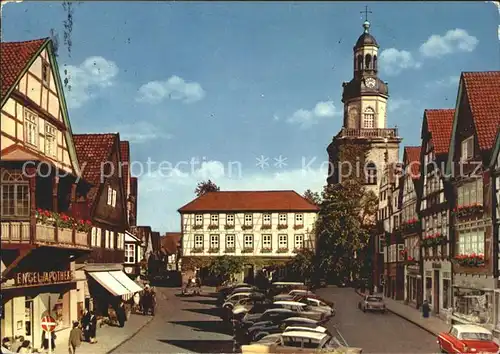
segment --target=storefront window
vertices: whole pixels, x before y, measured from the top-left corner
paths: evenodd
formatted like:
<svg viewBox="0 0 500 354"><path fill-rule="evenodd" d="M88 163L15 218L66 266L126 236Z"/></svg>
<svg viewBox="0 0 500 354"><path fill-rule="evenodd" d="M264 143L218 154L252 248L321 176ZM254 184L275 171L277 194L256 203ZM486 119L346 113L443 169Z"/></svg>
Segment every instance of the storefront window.
<svg viewBox="0 0 500 354"><path fill-rule="evenodd" d="M464 320L470 323L481 324L493 324L493 315L492 292L487 292L479 289L455 288L453 315L458 319Z"/></svg>

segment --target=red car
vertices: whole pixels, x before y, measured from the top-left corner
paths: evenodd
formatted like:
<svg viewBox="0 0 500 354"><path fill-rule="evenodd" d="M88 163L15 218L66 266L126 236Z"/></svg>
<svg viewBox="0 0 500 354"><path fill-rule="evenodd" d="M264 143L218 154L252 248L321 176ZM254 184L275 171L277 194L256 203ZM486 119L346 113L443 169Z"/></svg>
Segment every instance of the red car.
<svg viewBox="0 0 500 354"><path fill-rule="evenodd" d="M492 333L488 330L478 325L453 325L449 332L440 333L437 338L437 342L442 353L478 353L476 354L485 353L493 353L498 354L500 351L499 345L494 342Z"/></svg>

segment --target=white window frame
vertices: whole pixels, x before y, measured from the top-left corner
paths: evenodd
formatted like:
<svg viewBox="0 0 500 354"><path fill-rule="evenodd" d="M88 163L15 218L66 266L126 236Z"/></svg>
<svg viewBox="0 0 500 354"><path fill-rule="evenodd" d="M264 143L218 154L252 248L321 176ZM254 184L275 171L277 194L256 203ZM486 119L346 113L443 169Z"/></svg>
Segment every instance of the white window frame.
<svg viewBox="0 0 500 354"><path fill-rule="evenodd" d="M203 214L196 214L195 217L195 225L203 225Z"/></svg>
<svg viewBox="0 0 500 354"><path fill-rule="evenodd" d="M384 244L385 242L385 238L382 236L378 236L378 248L379 254L384 254L385 252L385 248Z"/></svg>
<svg viewBox="0 0 500 354"><path fill-rule="evenodd" d="M110 247L110 232L109 230L105 230L105 245L104 245L106 249L109 249Z"/></svg>
<svg viewBox="0 0 500 354"><path fill-rule="evenodd" d="M39 133L38 128L39 118L37 114L30 110L24 107L24 119L25 141L26 143L34 147L39 147Z"/></svg>
<svg viewBox="0 0 500 354"><path fill-rule="evenodd" d="M55 127L50 124L46 122L45 123L45 142L44 147L45 153L47 156L54 157L57 155L57 140L56 142L57 131Z"/></svg>
<svg viewBox="0 0 500 354"><path fill-rule="evenodd" d="M253 225L253 214L244 214L244 225L249 226Z"/></svg>
<svg viewBox="0 0 500 354"><path fill-rule="evenodd" d="M125 247L125 262L123 263L132 264L136 263L135 258L135 248L136 248L135 244L126 244Z"/></svg>
<svg viewBox="0 0 500 354"><path fill-rule="evenodd" d="M483 204L484 200L483 179L481 178L477 178L474 180L466 183L457 187L457 198L458 206L466 206L471 205L475 203Z"/></svg>
<svg viewBox="0 0 500 354"><path fill-rule="evenodd" d="M397 261L399 262L403 262L405 261L405 257L401 254L405 249L405 245L403 244L398 244L397 247Z"/></svg>
<svg viewBox="0 0 500 354"><path fill-rule="evenodd" d="M5 170L1 176L0 197L0 205L1 215L4 217L22 217L26 218L30 216L31 208L30 197L29 182L23 179L22 173ZM13 214L9 213L4 206L5 201L8 206L13 204L14 206ZM26 199L19 197L26 196Z"/></svg>
<svg viewBox="0 0 500 354"><path fill-rule="evenodd" d="M457 254L464 255L469 255L473 253L484 255L485 247L486 227L477 222L468 223L459 225L457 229L458 235L456 243L457 249Z"/></svg>
<svg viewBox="0 0 500 354"><path fill-rule="evenodd" d="M364 110L363 119L363 128L366 129L371 129L375 128L375 111L373 108L369 107L368 107Z"/></svg>
<svg viewBox="0 0 500 354"><path fill-rule="evenodd" d="M233 234L226 234L226 249L235 249L235 235Z"/></svg>
<svg viewBox="0 0 500 354"><path fill-rule="evenodd" d="M202 234L195 234L194 237L194 248L197 249L204 249L204 235Z"/></svg>
<svg viewBox="0 0 500 354"><path fill-rule="evenodd" d="M263 234L262 237L262 249L272 249L272 234Z"/></svg>
<svg viewBox="0 0 500 354"><path fill-rule="evenodd" d="M278 248L281 249L288 249L288 234L278 234Z"/></svg>
<svg viewBox="0 0 500 354"><path fill-rule="evenodd" d="M109 186L108 185L107 196L107 205L108 205L112 207L116 207L117 191L111 187Z"/></svg>
<svg viewBox="0 0 500 354"><path fill-rule="evenodd" d="M217 214L211 214L210 217L210 224L213 225L218 225L219 223L219 215Z"/></svg>
<svg viewBox="0 0 500 354"><path fill-rule="evenodd" d="M110 247L108 248L112 249L115 249L115 233L114 231L110 231Z"/></svg>
<svg viewBox="0 0 500 354"><path fill-rule="evenodd" d="M226 224L229 225L234 225L235 219L235 215L233 214L227 214L226 217Z"/></svg>
<svg viewBox="0 0 500 354"><path fill-rule="evenodd" d="M461 161L466 161L472 159L474 156L474 136L470 136L462 141L461 146Z"/></svg>
<svg viewBox="0 0 500 354"><path fill-rule="evenodd" d="M244 234L243 237L243 248L246 249L254 249L254 239L253 234Z"/></svg>
<svg viewBox="0 0 500 354"><path fill-rule="evenodd" d="M209 248L213 250L214 249L219 249L220 245L220 236L217 234L210 234L210 243Z"/></svg>
<svg viewBox="0 0 500 354"><path fill-rule="evenodd" d="M264 213L262 217L263 219L263 225L271 225L271 214L269 213Z"/></svg>
<svg viewBox="0 0 500 354"><path fill-rule="evenodd" d="M294 235L294 248L297 249L303 249L304 247L304 235L302 234L298 234Z"/></svg>
<svg viewBox="0 0 500 354"><path fill-rule="evenodd" d="M92 227L91 232L91 246L96 247L97 245L97 229L96 227Z"/></svg>
<svg viewBox="0 0 500 354"><path fill-rule="evenodd" d="M287 225L288 219L288 215L285 213L281 213L278 215L279 225Z"/></svg>
<svg viewBox="0 0 500 354"><path fill-rule="evenodd" d="M304 214L302 213L296 213L295 216L295 225L304 225Z"/></svg>

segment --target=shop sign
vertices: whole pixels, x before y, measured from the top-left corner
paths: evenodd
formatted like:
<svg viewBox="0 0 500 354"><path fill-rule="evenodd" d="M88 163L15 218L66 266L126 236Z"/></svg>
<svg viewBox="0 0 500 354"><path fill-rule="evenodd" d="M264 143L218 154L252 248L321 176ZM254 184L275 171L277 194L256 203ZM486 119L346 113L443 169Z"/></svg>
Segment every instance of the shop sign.
<svg viewBox="0 0 500 354"><path fill-rule="evenodd" d="M74 279L74 275L73 271L52 271L48 272L29 272L17 273L15 279L15 285L18 286L38 285L51 284L55 284L59 283L72 281Z"/></svg>

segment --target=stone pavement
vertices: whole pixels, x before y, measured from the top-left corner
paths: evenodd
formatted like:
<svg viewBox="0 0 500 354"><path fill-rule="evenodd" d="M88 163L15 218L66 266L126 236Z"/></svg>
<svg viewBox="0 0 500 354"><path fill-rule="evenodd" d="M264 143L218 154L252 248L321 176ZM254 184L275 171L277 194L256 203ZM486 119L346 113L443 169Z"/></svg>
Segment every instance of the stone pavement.
<svg viewBox="0 0 500 354"><path fill-rule="evenodd" d="M79 354L105 354L112 351L133 337L154 318L151 316L145 316L138 314L132 314L123 328L108 326L106 325L100 328L97 328L97 343L93 344L82 342L81 346L77 348L76 352ZM68 342L69 332L68 335L63 338L62 336L57 338L55 354L68 354Z"/></svg>
<svg viewBox="0 0 500 354"><path fill-rule="evenodd" d="M384 297L384 301L386 305L387 310L405 319L428 332L437 336L440 332L449 331L450 325L444 321L439 318L431 316L427 318L423 318L422 313L418 310L412 307L405 305L403 301L399 301ZM355 290L358 295L363 296L365 295L357 290ZM376 294L374 295L382 296L382 294Z"/></svg>

